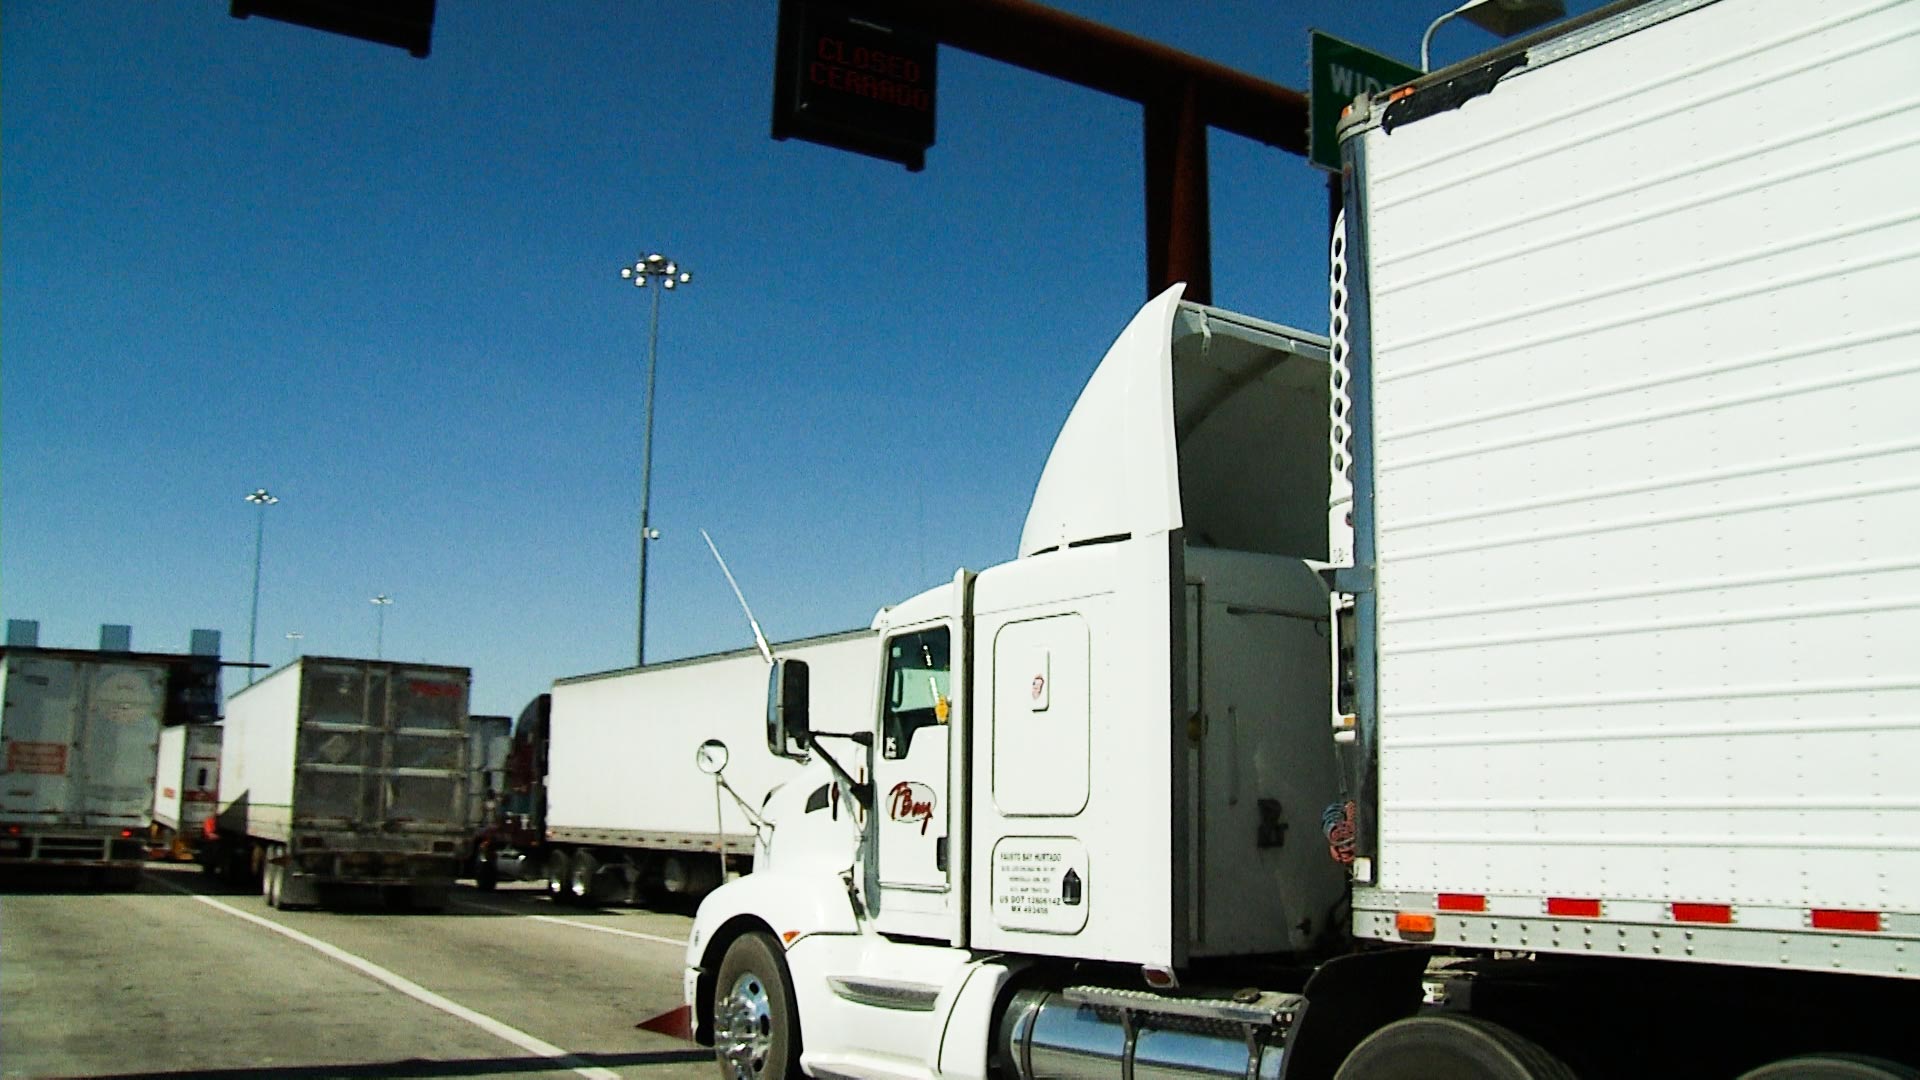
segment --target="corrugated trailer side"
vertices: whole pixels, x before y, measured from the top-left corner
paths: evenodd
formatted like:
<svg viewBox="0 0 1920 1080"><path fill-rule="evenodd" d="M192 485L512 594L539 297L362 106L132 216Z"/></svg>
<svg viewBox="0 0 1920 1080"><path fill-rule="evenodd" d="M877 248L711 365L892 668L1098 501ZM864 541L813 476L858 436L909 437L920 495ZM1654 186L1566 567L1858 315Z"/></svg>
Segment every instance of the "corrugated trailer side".
<svg viewBox="0 0 1920 1080"><path fill-rule="evenodd" d="M1667 958L1910 976L1920 973L1920 807L1910 763L1920 759L1920 363L1912 293L1920 274L1920 110L1912 93L1920 4L1653 3L1479 69L1499 82L1464 78L1373 104L1345 139L1353 177L1343 267L1352 339L1336 349L1362 393L1354 438L1374 516L1375 607L1362 603L1361 641L1375 644L1378 821L1355 897L1357 929L1393 940L1398 912L1433 916L1439 944Z"/></svg>

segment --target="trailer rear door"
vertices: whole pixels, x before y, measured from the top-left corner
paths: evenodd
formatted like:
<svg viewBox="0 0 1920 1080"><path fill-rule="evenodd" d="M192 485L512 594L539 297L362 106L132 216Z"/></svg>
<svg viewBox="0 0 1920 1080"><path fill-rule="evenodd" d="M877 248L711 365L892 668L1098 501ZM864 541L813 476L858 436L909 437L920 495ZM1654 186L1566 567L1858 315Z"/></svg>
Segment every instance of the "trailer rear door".
<svg viewBox="0 0 1920 1080"><path fill-rule="evenodd" d="M5 810L9 821L123 827L142 826L151 806L160 714L164 700L165 668L156 664L98 663L57 656L14 655L7 658L4 731L6 784Z"/></svg>
<svg viewBox="0 0 1920 1080"><path fill-rule="evenodd" d="M308 661L306 667L296 765L300 775L294 811L296 826L347 828L378 827L390 832L442 832L465 827L467 676L465 670Z"/></svg>

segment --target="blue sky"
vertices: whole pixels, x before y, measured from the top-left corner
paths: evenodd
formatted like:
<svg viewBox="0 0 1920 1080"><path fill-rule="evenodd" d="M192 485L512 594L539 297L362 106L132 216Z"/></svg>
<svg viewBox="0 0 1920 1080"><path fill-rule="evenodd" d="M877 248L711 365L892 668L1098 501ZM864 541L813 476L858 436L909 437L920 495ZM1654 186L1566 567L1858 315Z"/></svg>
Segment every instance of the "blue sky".
<svg viewBox="0 0 1920 1080"><path fill-rule="evenodd" d="M877 607L1013 556L1027 502L1058 426L1107 345L1145 297L1139 107L945 48L939 56L938 140L923 172L769 135L775 2L441 3L430 57L226 12L225 2L9 1L0 11L0 616L40 620L43 645L94 647L100 623L131 623L136 649L184 652L191 627L220 629L228 659L246 659L255 514L242 496L263 485L283 500L266 512L257 658L374 654L377 593L386 593L385 656L472 667L474 712L514 713L556 678L631 664L648 294L621 282L617 269L650 249L678 258L696 279L662 303L652 503L647 655L657 661L750 645L748 627L697 531L710 530L773 639L864 627ZM1324 333L1325 193L1323 175L1290 154L1214 131L1210 134L1215 304ZM1288 86L1305 88L1309 27L1414 61L1422 28L1445 5L1404 2L1070 2L1059 7ZM1494 43L1458 22L1436 35L1436 65Z"/></svg>

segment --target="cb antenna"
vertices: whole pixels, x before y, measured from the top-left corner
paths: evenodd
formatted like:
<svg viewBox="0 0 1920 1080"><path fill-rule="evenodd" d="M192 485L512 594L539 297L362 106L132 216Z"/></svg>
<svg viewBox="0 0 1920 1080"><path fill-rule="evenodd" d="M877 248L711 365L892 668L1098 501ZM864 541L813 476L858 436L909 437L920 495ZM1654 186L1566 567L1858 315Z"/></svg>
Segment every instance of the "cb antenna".
<svg viewBox="0 0 1920 1080"><path fill-rule="evenodd" d="M771 665L773 658L769 645L757 621L727 565L707 531L703 528L700 533L715 558L746 615L752 629L756 644L764 659Z"/></svg>

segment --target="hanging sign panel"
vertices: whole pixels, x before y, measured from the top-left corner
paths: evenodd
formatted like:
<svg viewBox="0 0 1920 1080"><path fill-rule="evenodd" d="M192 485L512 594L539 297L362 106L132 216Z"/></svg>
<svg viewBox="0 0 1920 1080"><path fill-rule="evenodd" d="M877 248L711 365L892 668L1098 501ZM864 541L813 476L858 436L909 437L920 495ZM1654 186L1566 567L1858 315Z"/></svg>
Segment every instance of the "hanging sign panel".
<svg viewBox="0 0 1920 1080"><path fill-rule="evenodd" d="M899 163L914 172L923 168L925 150L934 144L937 41L927 34L861 10L858 6L798 0L781 0L772 131L774 139L798 138Z"/></svg>

